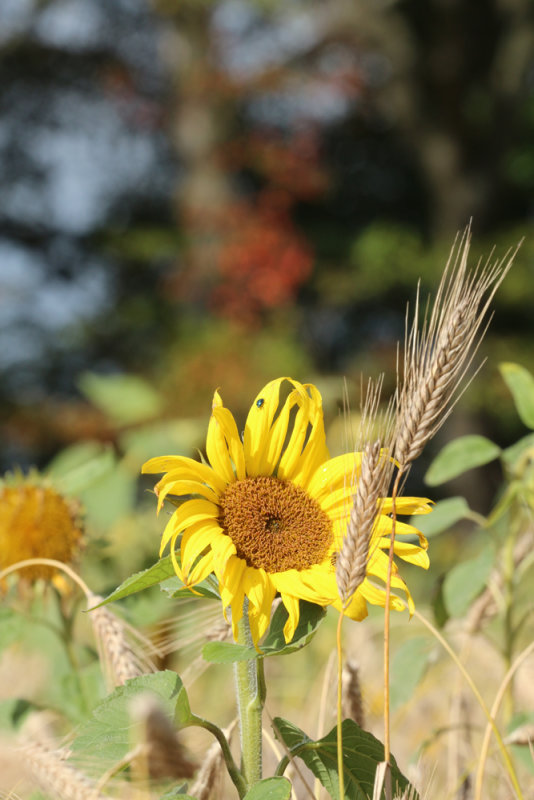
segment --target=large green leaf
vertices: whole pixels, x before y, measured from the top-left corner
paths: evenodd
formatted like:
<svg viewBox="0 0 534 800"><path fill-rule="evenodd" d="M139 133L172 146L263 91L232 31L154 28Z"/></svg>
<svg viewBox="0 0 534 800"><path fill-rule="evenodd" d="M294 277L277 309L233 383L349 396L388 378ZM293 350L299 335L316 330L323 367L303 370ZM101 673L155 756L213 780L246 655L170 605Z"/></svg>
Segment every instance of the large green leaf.
<svg viewBox="0 0 534 800"><path fill-rule="evenodd" d="M530 429L534 429L534 376L526 369L517 364L509 362L499 364L499 366L502 376L512 394L517 411L523 423Z"/></svg>
<svg viewBox="0 0 534 800"><path fill-rule="evenodd" d="M450 442L445 446L431 464L425 476L426 483L431 486L435 486L457 477L470 469L484 465L499 457L501 450L498 446L485 437L477 435L462 436Z"/></svg>
<svg viewBox="0 0 534 800"><path fill-rule="evenodd" d="M300 619L293 638L288 644L284 640L283 629L288 617L287 611L282 604L276 609L268 632L258 651L254 648L225 642L210 642L203 647L203 656L205 660L216 663L227 663L250 660L263 656L269 656L287 654L300 649L309 643L326 613L324 608L304 601L300 601Z"/></svg>
<svg viewBox="0 0 534 800"><path fill-rule="evenodd" d="M86 372L81 375L79 382L80 389L93 404L115 422L119 424L131 424L156 417L162 409L161 397L148 382L137 376L124 374L120 375L99 375L95 373Z"/></svg>
<svg viewBox="0 0 534 800"><path fill-rule="evenodd" d="M390 672L391 676L390 694L391 706L395 709L412 698L414 692L427 667L431 643L427 637L416 637L401 644L394 655Z"/></svg>
<svg viewBox="0 0 534 800"><path fill-rule="evenodd" d="M465 614L472 602L485 587L494 563L495 555L493 548L489 542L479 555L472 559L460 562L446 576L443 587L443 594L446 608L450 616L458 618Z"/></svg>
<svg viewBox="0 0 534 800"><path fill-rule="evenodd" d="M376 770L384 758L384 748L381 742L370 733L363 730L352 720L345 720L342 724L343 754L345 795L345 800L368 800L372 797ZM275 718L273 725L275 735L283 741L293 757L298 756L320 781L332 798L339 798L339 783L337 767L337 731L335 726L322 740L314 741L295 725L281 718ZM393 796L402 795L409 785L408 780L401 773L394 758L391 756L391 765ZM385 797L382 791L381 798Z"/></svg>
<svg viewBox="0 0 534 800"><path fill-rule="evenodd" d="M170 556L166 556L150 567L145 570L134 574L125 579L120 586L104 599L100 605L106 605L107 603L121 599L129 595L134 594L159 583L175 575L173 564Z"/></svg>
<svg viewBox="0 0 534 800"><path fill-rule="evenodd" d="M255 784L245 795L244 800L289 800L291 793L291 784L285 777L270 777L262 780Z"/></svg>
<svg viewBox="0 0 534 800"><path fill-rule="evenodd" d="M160 706L172 722L179 707L183 713L188 701L184 701L185 691L180 678L175 672L167 670L132 679L116 689L101 702L93 711L92 719L79 727L77 736L71 746L73 750L82 752L84 756L98 760L100 770L108 767L122 759L135 743L132 739L132 720L130 711L132 701L137 695L150 692L157 696Z"/></svg>
<svg viewBox="0 0 534 800"><path fill-rule="evenodd" d="M450 528L457 522L468 517L470 512L469 506L464 498L459 496L450 498L437 502L432 509L432 513L424 516L420 515L413 515L410 522L427 537L434 536Z"/></svg>

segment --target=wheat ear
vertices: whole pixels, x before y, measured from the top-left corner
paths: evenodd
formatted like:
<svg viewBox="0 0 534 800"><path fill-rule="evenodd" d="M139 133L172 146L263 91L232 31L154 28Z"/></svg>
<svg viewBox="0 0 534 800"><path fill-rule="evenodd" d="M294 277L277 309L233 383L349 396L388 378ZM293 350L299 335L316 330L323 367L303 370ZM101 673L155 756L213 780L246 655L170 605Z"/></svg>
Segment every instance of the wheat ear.
<svg viewBox="0 0 534 800"><path fill-rule="evenodd" d="M519 245L512 254L507 253L503 260L493 265L488 261L484 267L468 272L467 265L471 236L469 227L452 250L430 313L426 315L421 328L418 321L419 299L417 295L413 324L407 327L404 350L403 379L398 394L399 412L395 448L395 456L402 472L419 456L428 440L433 437L448 416L459 396L458 389L477 351L487 327L484 322L490 304L500 284L511 266Z"/></svg>
<svg viewBox="0 0 534 800"><path fill-rule="evenodd" d="M376 518L380 510L380 502L386 493L391 477L394 465L389 455L394 421L394 412L391 403L381 421L376 420L382 385L382 378L375 384L369 382L363 408L357 447L361 452L361 460L353 502L342 546L336 557L336 578L339 596L345 609L349 604L351 599L366 577L372 534ZM375 441L369 441L373 435Z"/></svg>
<svg viewBox="0 0 534 800"><path fill-rule="evenodd" d="M134 698L131 704L130 711L132 719L139 726L142 743L141 757L146 765L149 776L154 779L171 778L192 778L197 769L197 765L181 742L178 733L158 702L156 696L151 693L144 693Z"/></svg>
<svg viewBox="0 0 534 800"><path fill-rule="evenodd" d="M152 670L149 665L144 670L142 666L143 660L136 655L128 642L125 624L106 607L95 607L104 599L96 594L88 596L88 605L91 610L90 614L104 672L110 688L122 685L128 680L141 675Z"/></svg>
<svg viewBox="0 0 534 800"><path fill-rule="evenodd" d="M359 665L354 661L349 659L344 665L342 675L343 717L353 719L359 726L363 728L365 721L361 688L359 676Z"/></svg>
<svg viewBox="0 0 534 800"><path fill-rule="evenodd" d="M27 770L32 778L43 790L58 800L108 800L108 796L100 794L96 786L82 772L66 763L66 756L65 751L49 749L46 745L36 742L28 742L21 750Z"/></svg>

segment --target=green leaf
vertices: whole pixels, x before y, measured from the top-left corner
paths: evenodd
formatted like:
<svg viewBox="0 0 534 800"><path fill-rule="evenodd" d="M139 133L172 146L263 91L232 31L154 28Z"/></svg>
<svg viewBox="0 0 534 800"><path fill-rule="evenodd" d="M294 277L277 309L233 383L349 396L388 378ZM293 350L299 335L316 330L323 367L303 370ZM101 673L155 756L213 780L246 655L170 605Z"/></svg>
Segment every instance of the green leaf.
<svg viewBox="0 0 534 800"><path fill-rule="evenodd" d="M173 577L167 579L160 584L160 589L171 598L191 598L195 596L201 596L210 599L215 599L220 601L220 596L207 580L195 585L194 590L184 586L183 582L174 574Z"/></svg>
<svg viewBox="0 0 534 800"><path fill-rule="evenodd" d="M470 512L469 506L464 498L459 496L450 498L437 502L432 509L432 513L424 516L420 515L413 515L410 522L427 537L434 536L450 528L457 522L468 517Z"/></svg>
<svg viewBox="0 0 534 800"><path fill-rule="evenodd" d="M86 489L92 484L107 475L115 465L116 461L111 447L100 444L102 443L89 441L75 444L66 448L58 454L48 466L47 473L63 491L72 494L77 494Z"/></svg>
<svg viewBox="0 0 534 800"><path fill-rule="evenodd" d="M467 435L454 440L447 444L433 461L425 476L425 482L431 486L435 486L457 477L468 470L489 463L500 455L502 449L485 437L477 435Z"/></svg>
<svg viewBox="0 0 534 800"><path fill-rule="evenodd" d="M258 651L251 647L224 642L210 642L203 647L203 656L206 661L217 663L229 663L239 661L251 660L263 656L268 656L288 654L304 647L310 642L326 613L325 608L300 600L300 618L292 642L286 643L283 634L283 629L288 617L287 611L282 604L276 609L268 632Z"/></svg>
<svg viewBox="0 0 534 800"><path fill-rule="evenodd" d="M162 582L175 574L174 568L170 556L166 556L155 564L143 571L134 574L124 580L120 586L116 589L101 602L98 607L105 605L110 602L115 601L127 596L141 591Z"/></svg>
<svg viewBox="0 0 534 800"><path fill-rule="evenodd" d="M431 644L427 637L416 637L401 644L393 657L391 669L390 702L394 710L411 699L415 690L427 667Z"/></svg>
<svg viewBox="0 0 534 800"><path fill-rule="evenodd" d="M80 389L89 400L100 410L116 423L121 424L131 424L156 417L162 411L162 403L160 395L156 392L148 382L135 375L109 375L103 376L95 373L86 372L81 375L79 382Z"/></svg>
<svg viewBox="0 0 534 800"><path fill-rule="evenodd" d="M368 800L373 794L373 786L377 767L384 759L384 748L381 742L370 733L362 730L353 720L345 720L342 724L344 779L346 800ZM314 741L295 725L281 718L275 718L273 725L276 737L282 740L293 756L298 756L320 781L332 798L339 797L339 784L337 768L337 731L335 726L322 740ZM408 780L402 775L392 755L391 759L393 796L402 795L409 785ZM414 795L414 800L419 796Z"/></svg>
<svg viewBox="0 0 534 800"><path fill-rule="evenodd" d="M289 800L291 795L291 784L285 777L272 777L261 780L252 787L245 795L244 800Z"/></svg>
<svg viewBox="0 0 534 800"><path fill-rule="evenodd" d="M512 394L518 415L524 424L530 429L534 429L534 376L526 369L517 364L509 362L504 362L499 365L500 372L504 380Z"/></svg>
<svg viewBox="0 0 534 800"><path fill-rule="evenodd" d="M472 602L485 587L494 563L495 555L492 545L488 544L477 557L460 563L453 568L446 576L443 587L445 606L450 616L457 618L465 614Z"/></svg>
<svg viewBox="0 0 534 800"><path fill-rule="evenodd" d="M132 739L132 720L130 710L132 701L137 695L151 692L156 695L163 711L172 722L175 716L177 703L183 703L182 695L185 691L181 680L175 672L168 670L128 680L124 685L117 688L94 709L92 719L78 727L78 735L72 744L73 750L83 752L84 757L98 760L99 770L107 768L122 759L135 743Z"/></svg>

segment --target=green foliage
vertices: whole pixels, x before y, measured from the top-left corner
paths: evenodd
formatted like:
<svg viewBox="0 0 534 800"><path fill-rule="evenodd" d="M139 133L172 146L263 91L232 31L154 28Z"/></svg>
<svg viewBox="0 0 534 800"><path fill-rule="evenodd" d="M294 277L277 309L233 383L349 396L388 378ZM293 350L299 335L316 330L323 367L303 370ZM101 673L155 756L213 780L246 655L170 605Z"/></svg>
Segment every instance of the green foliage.
<svg viewBox="0 0 534 800"><path fill-rule="evenodd" d="M495 550L489 541L477 557L467 560L463 560L456 564L446 576L443 589L446 608L451 617L459 618L465 614L473 601L485 587L495 560Z"/></svg>
<svg viewBox="0 0 534 800"><path fill-rule="evenodd" d="M203 656L206 661L217 663L229 663L252 660L265 656L282 655L291 653L303 648L309 643L315 634L326 613L324 608L305 601L300 601L300 618L292 640L286 644L283 633L283 629L288 617L286 609L281 604L276 610L265 638L257 651L252 647L226 642L210 642L203 647Z"/></svg>
<svg viewBox="0 0 534 800"><path fill-rule="evenodd" d="M450 528L462 519L468 519L471 512L467 503L463 497L457 496L440 501L433 506L432 513L426 516L414 515L411 519L411 524L415 526L427 537L432 537Z"/></svg>
<svg viewBox="0 0 534 800"><path fill-rule="evenodd" d="M342 724L343 754L345 795L346 800L368 800L372 797L376 770L384 758L384 748L381 742L370 733L363 730L352 720L345 720ZM324 737L316 741L309 738L301 729L284 719L275 717L273 725L276 737L284 743L293 757L298 756L306 765L334 799L339 796L339 782L337 768L337 731L335 727ZM393 795L402 794L410 784L399 770L395 760L391 756L391 768ZM384 791L379 797L384 798Z"/></svg>
<svg viewBox="0 0 534 800"><path fill-rule="evenodd" d="M516 409L523 423L529 428L534 430L534 378L530 372L523 367L514 363L506 362L499 365L502 376L511 392L513 397Z"/></svg>
<svg viewBox="0 0 534 800"><path fill-rule="evenodd" d="M270 777L262 780L255 784L246 794L243 800L289 800L291 796L291 784L285 777Z"/></svg>
<svg viewBox="0 0 534 800"><path fill-rule="evenodd" d="M395 651L391 666L390 700L392 709L395 709L407 702L412 698L418 684L425 672L428 664L430 647L430 643L427 637L416 637L401 644Z"/></svg>
<svg viewBox="0 0 534 800"><path fill-rule="evenodd" d="M81 390L90 401L109 418L119 425L126 425L152 419L162 411L162 401L160 396L147 381L135 375L112 375L102 376L95 373L85 372L79 377L79 385Z"/></svg>
<svg viewBox="0 0 534 800"><path fill-rule="evenodd" d="M145 589L158 584L175 575L175 571L170 556L166 556L150 567L131 576L124 580L118 588L105 598L101 605L118 600L141 591Z"/></svg>
<svg viewBox="0 0 534 800"><path fill-rule="evenodd" d="M93 710L91 719L81 725L71 746L75 752L80 752L97 760L101 768L108 768L122 759L136 742L131 740L134 733L132 726L131 709L132 702L137 696L146 692L151 692L157 697L162 710L173 721L177 712L179 717L183 719L187 703L181 679L176 673L167 670L131 679L123 686L118 687Z"/></svg>
<svg viewBox="0 0 534 800"><path fill-rule="evenodd" d="M454 440L445 446L431 464L425 476L426 483L431 486L436 486L457 477L470 469L484 465L499 457L501 450L498 446L485 437L477 435L467 435Z"/></svg>

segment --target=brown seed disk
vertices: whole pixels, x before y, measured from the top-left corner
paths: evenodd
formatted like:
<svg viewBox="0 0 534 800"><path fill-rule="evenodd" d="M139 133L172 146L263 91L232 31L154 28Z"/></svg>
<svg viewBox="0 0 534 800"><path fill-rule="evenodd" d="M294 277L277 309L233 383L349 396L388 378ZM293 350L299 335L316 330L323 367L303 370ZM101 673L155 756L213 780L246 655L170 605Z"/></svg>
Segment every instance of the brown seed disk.
<svg viewBox="0 0 534 800"><path fill-rule="evenodd" d="M230 485L222 498L220 524L226 534L230 536L236 547L237 555L251 567L262 568L270 574L291 569L302 570L322 562L326 557L333 538L332 522L316 501L301 488L290 482L266 476L241 480Z"/></svg>

